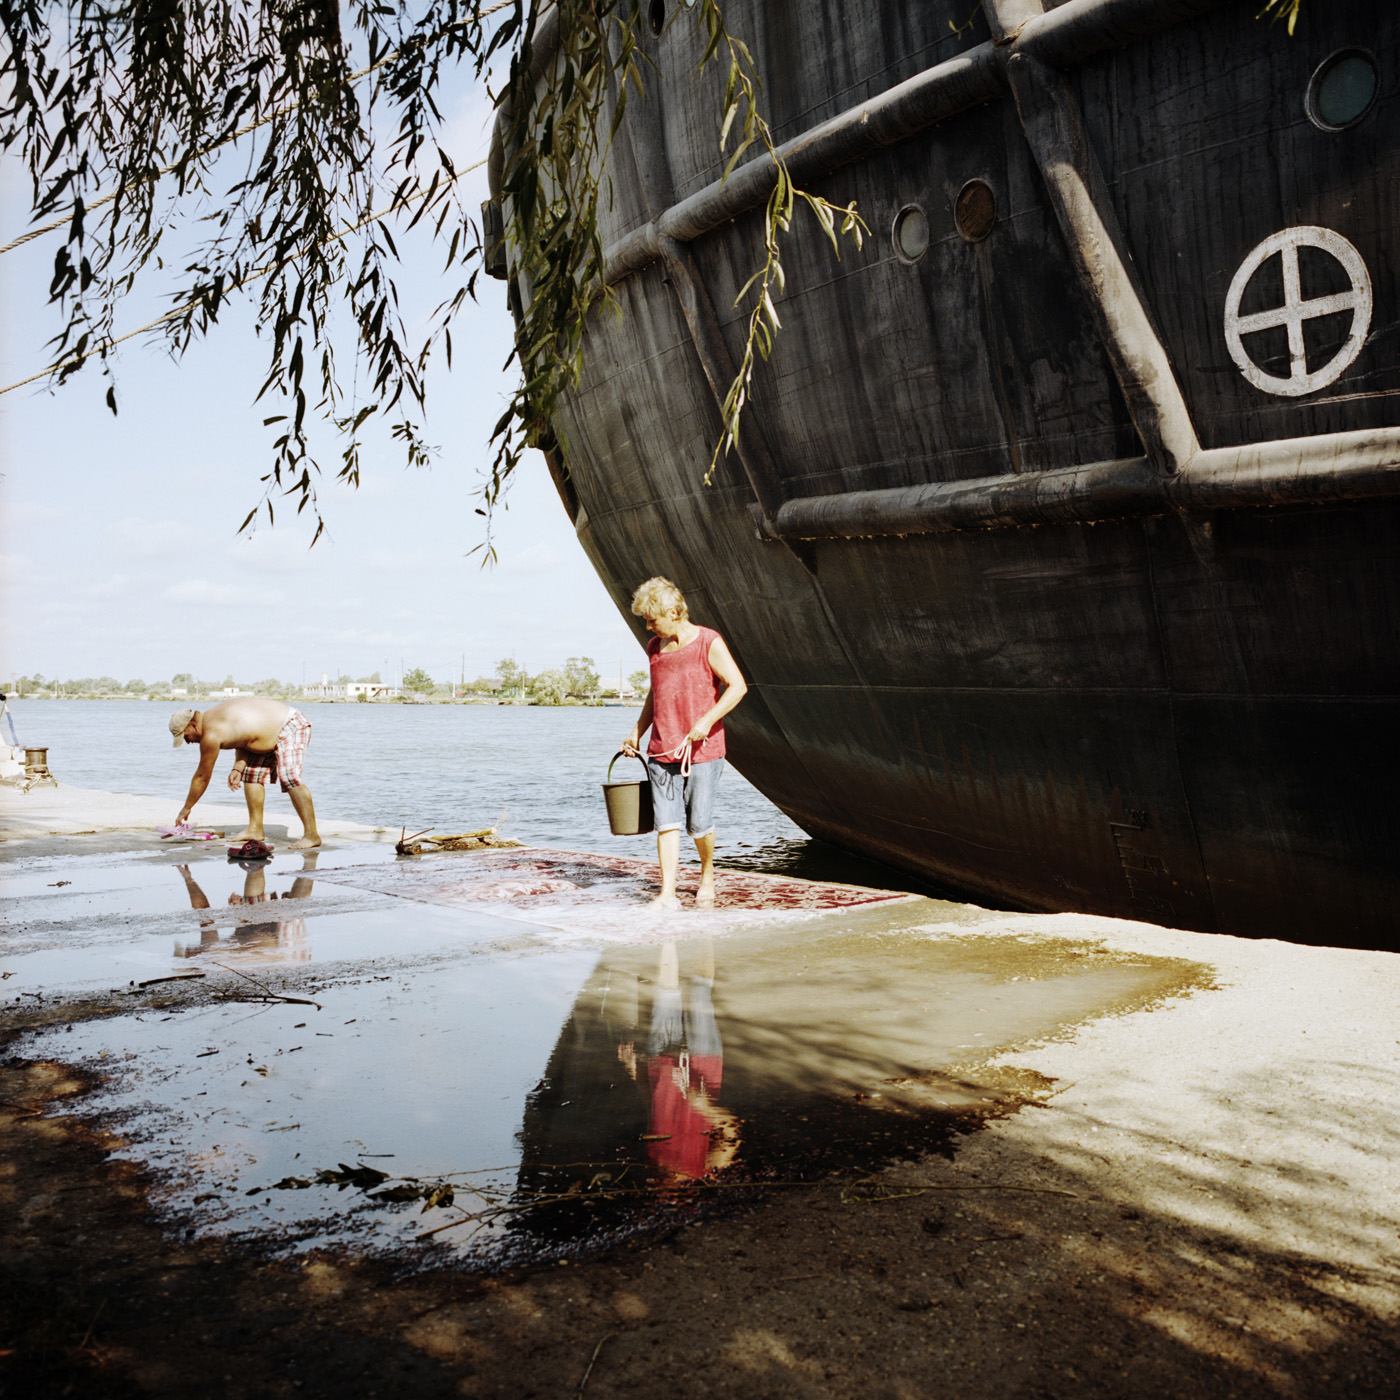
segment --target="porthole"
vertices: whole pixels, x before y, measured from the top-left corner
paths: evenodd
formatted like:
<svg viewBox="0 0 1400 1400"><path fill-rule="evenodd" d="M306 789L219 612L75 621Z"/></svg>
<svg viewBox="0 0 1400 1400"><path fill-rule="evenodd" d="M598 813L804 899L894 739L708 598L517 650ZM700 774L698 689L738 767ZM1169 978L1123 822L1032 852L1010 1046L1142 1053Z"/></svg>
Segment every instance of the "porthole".
<svg viewBox="0 0 1400 1400"><path fill-rule="evenodd" d="M986 238L991 231L996 219L996 202L991 188L982 180L973 180L964 185L956 198L954 211L955 225L960 235L968 242L979 242Z"/></svg>
<svg viewBox="0 0 1400 1400"><path fill-rule="evenodd" d="M666 8L664 0L651 0L648 11L648 22L653 35L660 36L665 28L666 18Z"/></svg>
<svg viewBox="0 0 1400 1400"><path fill-rule="evenodd" d="M911 205L899 210L892 227L892 241L896 255L902 263L913 264L921 260L928 248L930 241L930 226L926 215L920 207Z"/></svg>
<svg viewBox="0 0 1400 1400"><path fill-rule="evenodd" d="M1313 74L1306 93L1305 107L1308 118L1320 129L1331 132L1340 131L1357 124L1369 113L1375 102L1379 87L1379 76L1375 58L1363 49L1340 50L1326 59Z"/></svg>

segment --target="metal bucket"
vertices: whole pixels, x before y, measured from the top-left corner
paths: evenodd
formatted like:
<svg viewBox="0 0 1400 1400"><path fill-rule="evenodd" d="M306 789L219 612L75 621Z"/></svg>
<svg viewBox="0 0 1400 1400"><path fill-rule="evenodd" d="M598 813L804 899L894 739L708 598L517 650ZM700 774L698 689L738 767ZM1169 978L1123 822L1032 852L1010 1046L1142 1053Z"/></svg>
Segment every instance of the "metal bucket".
<svg viewBox="0 0 1400 1400"><path fill-rule="evenodd" d="M612 781L612 771L617 759L626 755L619 751L609 765L606 778L602 785L610 830L613 835L637 835L650 833L654 828L653 808L649 778L645 773L640 781Z"/></svg>

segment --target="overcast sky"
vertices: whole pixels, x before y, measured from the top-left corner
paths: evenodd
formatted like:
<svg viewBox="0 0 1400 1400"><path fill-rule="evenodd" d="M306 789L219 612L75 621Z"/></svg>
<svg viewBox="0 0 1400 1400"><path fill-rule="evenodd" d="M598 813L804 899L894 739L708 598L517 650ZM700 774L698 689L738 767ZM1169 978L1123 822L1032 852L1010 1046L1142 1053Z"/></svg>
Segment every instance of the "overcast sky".
<svg viewBox="0 0 1400 1400"><path fill-rule="evenodd" d="M490 458L486 442L513 386L512 372L502 372L512 332L501 283L481 278L479 306L467 310L454 331L454 370L439 369L431 382L428 435L442 451L431 470L409 470L388 442L368 453L359 491L322 482L320 496L328 533L310 550L311 527L288 513L243 539L235 529L259 498L274 435L261 421L282 406L253 400L266 372L266 345L241 307L176 364L159 345L133 339L115 351L118 417L104 405L106 383L92 366L54 392L41 384L0 395L0 464L3 468L3 633L0 637L0 679L38 672L56 679L104 675L161 682L184 670L208 680L319 679L322 672L362 675L422 666L438 679L489 674L508 655L533 673L573 655L590 655L605 676L644 665L642 652L588 565L539 456L532 453L495 525L499 564L485 571L469 552L484 536L475 498ZM44 344L62 323L45 301L55 247L52 235L0 257L0 388L26 377L53 358ZM396 272L410 328L458 284L441 278L442 253L395 236L407 264ZM489 110L482 94L464 89L450 109L448 146L461 167L486 154ZM24 229L27 189L13 161L0 163L0 244ZM118 333L146 323L167 306L153 288L118 311ZM474 211L486 196L485 170L463 179L463 203Z"/></svg>

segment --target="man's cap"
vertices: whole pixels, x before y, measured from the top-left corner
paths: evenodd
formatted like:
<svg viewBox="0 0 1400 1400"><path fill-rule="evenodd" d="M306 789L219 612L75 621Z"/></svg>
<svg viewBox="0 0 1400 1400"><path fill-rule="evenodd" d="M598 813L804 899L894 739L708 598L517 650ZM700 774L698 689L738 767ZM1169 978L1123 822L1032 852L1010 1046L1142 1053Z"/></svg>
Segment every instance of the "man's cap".
<svg viewBox="0 0 1400 1400"><path fill-rule="evenodd" d="M169 723L170 731L174 737L174 747L179 748L184 744L184 732L197 713L193 708L178 710L172 713Z"/></svg>

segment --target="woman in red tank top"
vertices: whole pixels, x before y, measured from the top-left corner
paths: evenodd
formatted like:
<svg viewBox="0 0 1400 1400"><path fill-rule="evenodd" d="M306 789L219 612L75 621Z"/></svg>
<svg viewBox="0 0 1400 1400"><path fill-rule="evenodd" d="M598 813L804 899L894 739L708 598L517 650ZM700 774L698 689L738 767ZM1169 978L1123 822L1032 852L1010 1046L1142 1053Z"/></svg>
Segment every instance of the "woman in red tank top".
<svg viewBox="0 0 1400 1400"><path fill-rule="evenodd" d="M638 721L622 745L624 753L638 757L642 733L652 729L645 759L652 788L662 886L652 904L662 908L679 908L676 890L682 820L694 840L702 867L696 905L710 908L714 903L714 827L712 813L714 791L724 766L725 744L722 719L746 695L747 685L720 634L691 622L683 594L670 580L656 576L640 586L634 594L630 611L644 619L653 637L647 648L652 684Z"/></svg>

